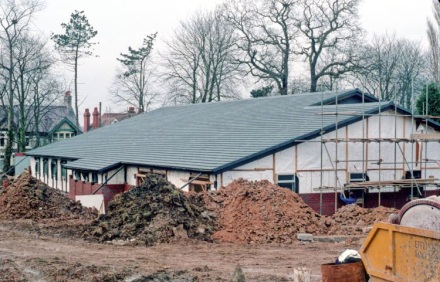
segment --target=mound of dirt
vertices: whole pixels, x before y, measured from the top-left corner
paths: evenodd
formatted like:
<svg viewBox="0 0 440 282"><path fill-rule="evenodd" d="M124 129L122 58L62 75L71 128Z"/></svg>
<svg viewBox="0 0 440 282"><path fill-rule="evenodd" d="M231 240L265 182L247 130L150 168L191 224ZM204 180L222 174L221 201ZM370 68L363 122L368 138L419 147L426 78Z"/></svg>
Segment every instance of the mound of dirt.
<svg viewBox="0 0 440 282"><path fill-rule="evenodd" d="M216 222L211 213L204 208L199 202L193 201L185 195L185 193L178 189L159 175L149 174L143 184L115 197L109 204L109 209L107 214L94 221L88 231L84 233L85 238L96 239L100 241L121 240L134 240L143 242L147 245L151 245L168 242L178 239L184 239L189 238L210 241L212 232L215 230Z"/></svg>
<svg viewBox="0 0 440 282"><path fill-rule="evenodd" d="M397 209L380 206L376 208L363 208L355 204L349 204L351 205L346 205L337 210L335 214L331 217L332 221L330 229L328 233L330 235L358 235L363 233L363 228L366 227L371 226L375 223L381 221L387 221L390 214L399 212Z"/></svg>
<svg viewBox="0 0 440 282"><path fill-rule="evenodd" d="M28 172L23 172L17 179L13 181L11 185L0 191L0 219L31 219L37 221L41 221L47 219L56 219L61 222L68 219L92 219L97 217L97 210L83 207L79 202L73 201L67 198L65 194L58 190L50 187L37 179L32 177Z"/></svg>
<svg viewBox="0 0 440 282"><path fill-rule="evenodd" d="M266 180L260 181L249 181L240 179L234 181L230 185L217 191L205 194L205 201L208 208L217 214L219 222L220 230L213 234L213 238L220 241L229 242L268 243L290 243L296 240L296 233L326 234L327 230L325 226L322 222L324 219L305 203L299 195L287 189L279 187Z"/></svg>

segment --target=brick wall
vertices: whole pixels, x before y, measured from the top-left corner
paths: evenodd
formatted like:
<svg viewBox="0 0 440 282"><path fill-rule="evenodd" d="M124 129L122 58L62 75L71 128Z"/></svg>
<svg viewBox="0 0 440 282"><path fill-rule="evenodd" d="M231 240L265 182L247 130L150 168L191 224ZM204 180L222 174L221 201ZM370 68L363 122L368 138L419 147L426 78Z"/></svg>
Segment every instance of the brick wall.
<svg viewBox="0 0 440 282"><path fill-rule="evenodd" d="M393 192L384 192L380 194L380 204L381 206L397 208L398 209L402 208L409 200L410 189L405 188L395 193ZM322 193L322 215L332 215L335 211L335 201L336 199L338 209L344 204L339 198L339 193L335 199L335 193L331 192L329 193ZM300 194L300 195L306 204L313 208L315 212L320 213L320 193L311 193L309 194ZM373 208L379 206L379 193L364 193L364 208ZM429 191L423 192L424 196L427 197L434 195L440 195L440 190ZM361 196L362 191L353 191L359 199Z"/></svg>

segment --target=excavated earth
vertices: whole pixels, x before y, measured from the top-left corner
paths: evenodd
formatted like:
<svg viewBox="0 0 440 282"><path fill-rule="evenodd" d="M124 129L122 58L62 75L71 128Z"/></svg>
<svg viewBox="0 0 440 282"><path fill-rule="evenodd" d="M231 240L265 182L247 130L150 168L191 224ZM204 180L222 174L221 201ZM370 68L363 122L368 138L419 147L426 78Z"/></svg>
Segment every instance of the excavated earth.
<svg viewBox="0 0 440 282"><path fill-rule="evenodd" d="M376 208L363 208L355 204L354 204L344 206L337 210L335 214L331 218L330 230L328 231L328 235L360 235L368 231L371 226L375 223L381 221L387 222L390 215L394 213L398 213L397 209L380 206Z"/></svg>
<svg viewBox="0 0 440 282"><path fill-rule="evenodd" d="M294 281L294 273L297 268L307 268L311 274L311 281L320 281L320 264L332 262L345 248L359 249L363 241L349 240L339 243L302 243L296 240L296 234L305 232L317 235L359 235L376 221L385 220L396 210L382 207L371 209L365 209L355 205L344 206L331 217L321 216L306 205L299 195L265 181L249 181L240 179L219 190L196 194L183 192L159 176L150 174L142 185L118 196L110 203L108 214L97 217L96 210L84 208L77 202L69 200L65 195L24 173L7 188L0 192L0 281L230 281L235 268L240 265L248 281Z"/></svg>
<svg viewBox="0 0 440 282"><path fill-rule="evenodd" d="M193 201L185 195L185 193L178 189L159 175L150 174L142 185L115 197L109 205L109 210L107 214L92 222L90 229L83 235L87 238L96 239L100 241L121 240L128 240L132 242L141 242L149 246L159 243L167 243L174 240L181 239L197 239L207 241L211 241L211 235L216 227L216 219L198 201Z"/></svg>
<svg viewBox="0 0 440 282"><path fill-rule="evenodd" d="M0 219L31 219L35 221L40 221L46 219L55 219L62 221L72 219L92 219L97 217L97 211L92 209L83 207L79 202L69 200L64 193L56 189L51 188L42 182L34 178L28 172L24 172L6 189L0 190Z"/></svg>
<svg viewBox="0 0 440 282"><path fill-rule="evenodd" d="M204 198L207 208L217 214L220 226L218 230L212 235L215 240L226 242L267 243L291 243L296 240L296 233L310 233L316 235L327 234L327 228L324 224L325 220L304 202L299 195L287 189L279 187L267 181L249 181L240 179L233 182L226 187L214 192L205 193Z"/></svg>

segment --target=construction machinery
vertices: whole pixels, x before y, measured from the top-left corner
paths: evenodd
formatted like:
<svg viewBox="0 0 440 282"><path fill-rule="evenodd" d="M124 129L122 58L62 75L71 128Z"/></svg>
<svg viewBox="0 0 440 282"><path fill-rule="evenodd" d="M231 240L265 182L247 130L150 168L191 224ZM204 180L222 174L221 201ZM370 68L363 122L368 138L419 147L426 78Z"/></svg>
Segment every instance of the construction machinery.
<svg viewBox="0 0 440 282"><path fill-rule="evenodd" d="M389 223L382 222L375 224L364 242L360 252L364 266L372 281L400 281L404 282L425 281L440 281L440 197L432 196L427 198L414 200L405 205L398 214L390 216Z"/></svg>

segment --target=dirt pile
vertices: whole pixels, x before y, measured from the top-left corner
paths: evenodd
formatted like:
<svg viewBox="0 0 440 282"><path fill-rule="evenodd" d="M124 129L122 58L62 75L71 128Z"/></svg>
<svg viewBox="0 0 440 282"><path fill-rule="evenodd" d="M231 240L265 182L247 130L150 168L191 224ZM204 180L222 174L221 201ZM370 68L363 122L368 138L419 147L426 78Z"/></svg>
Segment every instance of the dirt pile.
<svg viewBox="0 0 440 282"><path fill-rule="evenodd" d="M200 203L189 198L183 192L167 181L161 175L149 174L142 185L115 197L109 204L109 209L107 214L92 222L91 228L83 235L87 238L96 239L100 241L119 240L134 240L143 242L147 245L151 245L168 242L178 239L183 239L187 238L205 240L209 241L216 225L211 213L204 208Z"/></svg>
<svg viewBox="0 0 440 282"><path fill-rule="evenodd" d="M219 222L220 230L213 234L213 238L220 241L233 242L262 243L290 243L296 240L296 234L305 232L317 235L326 233L326 228L322 222L323 218L305 203L299 195L287 189L279 187L266 180L260 181L249 181L240 179L233 182L228 186L217 191L205 194L205 201L208 208L217 214Z"/></svg>
<svg viewBox="0 0 440 282"><path fill-rule="evenodd" d="M50 187L33 177L28 172L23 172L10 186L0 191L0 219L31 219L37 221L48 219L56 219L61 222L67 219L91 219L96 218L97 214L96 210L88 208L84 208L79 202L73 201L67 198L65 194L58 190Z"/></svg>
<svg viewBox="0 0 440 282"><path fill-rule="evenodd" d="M337 210L335 214L331 218L331 225L328 220L327 222L330 226L329 235L358 235L363 233L363 228L371 226L376 222L383 221L387 221L390 214L399 212L398 210L393 208L389 208L381 206L376 208L363 208L355 204L349 204L351 205L346 205Z"/></svg>

